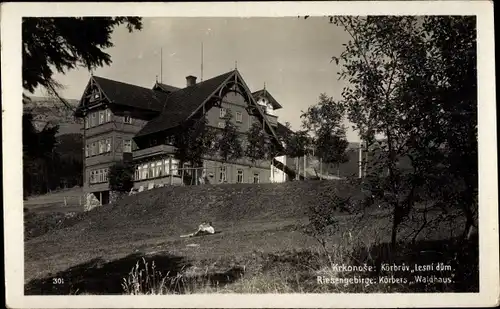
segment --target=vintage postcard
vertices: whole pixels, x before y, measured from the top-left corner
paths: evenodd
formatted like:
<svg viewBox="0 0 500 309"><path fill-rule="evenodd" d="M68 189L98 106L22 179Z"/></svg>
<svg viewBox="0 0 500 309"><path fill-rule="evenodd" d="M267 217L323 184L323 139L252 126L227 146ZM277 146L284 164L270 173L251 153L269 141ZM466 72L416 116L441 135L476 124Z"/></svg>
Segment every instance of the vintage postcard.
<svg viewBox="0 0 500 309"><path fill-rule="evenodd" d="M498 201L493 6L489 1L416 1L172 3L2 3L2 124L6 302L8 308L334 308L495 306L499 300Z"/></svg>

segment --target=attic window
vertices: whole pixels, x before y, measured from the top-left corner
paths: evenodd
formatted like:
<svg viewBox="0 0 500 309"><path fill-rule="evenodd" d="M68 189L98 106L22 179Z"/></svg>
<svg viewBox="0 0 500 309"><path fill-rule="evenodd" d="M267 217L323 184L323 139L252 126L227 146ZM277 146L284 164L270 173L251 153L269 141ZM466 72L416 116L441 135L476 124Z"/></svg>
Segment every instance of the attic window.
<svg viewBox="0 0 500 309"><path fill-rule="evenodd" d="M90 99L91 102L98 100L100 98L100 94L98 90L97 89L93 89Z"/></svg>

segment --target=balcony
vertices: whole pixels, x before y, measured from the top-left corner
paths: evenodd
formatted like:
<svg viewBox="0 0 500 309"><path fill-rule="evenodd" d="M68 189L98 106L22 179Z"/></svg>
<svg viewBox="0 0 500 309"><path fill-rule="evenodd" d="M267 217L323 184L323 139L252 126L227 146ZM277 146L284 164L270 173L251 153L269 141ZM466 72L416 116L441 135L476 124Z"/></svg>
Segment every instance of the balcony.
<svg viewBox="0 0 500 309"><path fill-rule="evenodd" d="M272 126L277 126L278 123L277 116L266 114L267 120Z"/></svg>
<svg viewBox="0 0 500 309"><path fill-rule="evenodd" d="M136 150L132 152L132 155L134 160L139 159L141 159L157 155L166 154L173 154L175 150L175 147L171 145L157 145L157 146L141 149Z"/></svg>

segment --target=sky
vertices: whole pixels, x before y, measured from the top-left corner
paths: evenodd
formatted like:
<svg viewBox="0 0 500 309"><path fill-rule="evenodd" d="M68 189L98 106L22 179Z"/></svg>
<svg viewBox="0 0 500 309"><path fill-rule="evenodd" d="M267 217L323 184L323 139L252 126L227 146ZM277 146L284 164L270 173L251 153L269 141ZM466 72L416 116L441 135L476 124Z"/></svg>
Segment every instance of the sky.
<svg viewBox="0 0 500 309"><path fill-rule="evenodd" d="M329 23L327 18L317 17L305 19L294 17L262 18L212 18L192 17L170 18L143 18L143 30L131 33L123 26L116 28L111 37L114 46L105 50L111 57L112 65L94 70L94 75L151 88L154 84L157 76L166 84L181 87L186 85L186 76L193 75L201 79L201 45L203 41L203 79L205 80L237 68L252 92L265 87L284 108L276 111L279 122L289 122L293 130L301 129L300 114L310 106L316 104L321 93L325 93L335 99L339 99L345 82L338 80L338 68L334 62L330 62L332 56L338 56L343 50L342 44L348 41L349 37L341 28ZM56 73L53 77L65 87L60 92L66 99L80 99L91 73L83 68L70 71L63 75ZM358 137L348 124L347 139L352 142L359 141ZM35 96L45 95L42 89L36 89ZM161 50L163 50L163 66L161 66Z"/></svg>

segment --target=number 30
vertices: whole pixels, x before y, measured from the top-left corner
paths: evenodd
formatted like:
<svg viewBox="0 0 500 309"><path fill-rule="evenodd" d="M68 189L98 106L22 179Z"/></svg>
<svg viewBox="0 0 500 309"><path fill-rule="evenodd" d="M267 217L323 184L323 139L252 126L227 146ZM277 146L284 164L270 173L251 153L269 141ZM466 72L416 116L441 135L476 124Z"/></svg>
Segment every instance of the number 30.
<svg viewBox="0 0 500 309"><path fill-rule="evenodd" d="M62 278L53 278L53 284L62 284L64 283L64 279Z"/></svg>

